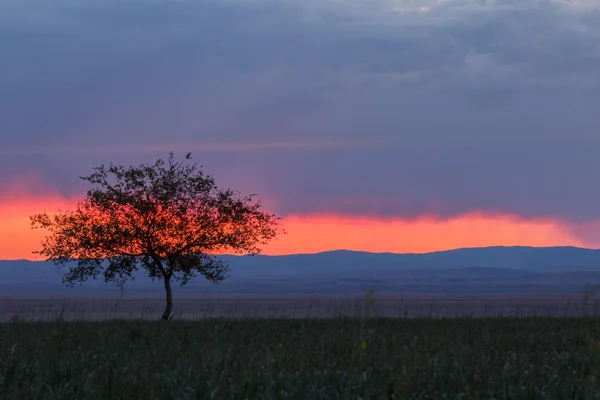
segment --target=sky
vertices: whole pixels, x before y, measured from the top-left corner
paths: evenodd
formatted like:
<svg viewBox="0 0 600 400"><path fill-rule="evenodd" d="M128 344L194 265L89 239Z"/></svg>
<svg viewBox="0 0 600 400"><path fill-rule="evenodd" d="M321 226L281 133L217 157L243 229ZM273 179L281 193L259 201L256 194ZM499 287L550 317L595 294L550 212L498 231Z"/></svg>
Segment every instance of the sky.
<svg viewBox="0 0 600 400"><path fill-rule="evenodd" d="M170 150L183 157L187 151L219 185L258 194L267 210L281 216L288 233L264 248L266 254L309 253L339 248L383 252L421 252L493 245L569 245L600 248L600 0L495 1L485 0L86 0L0 0L0 259L34 258L31 251L39 249L43 232L30 229L28 215L71 207L90 188L78 178L101 164L136 165L167 157Z"/></svg>

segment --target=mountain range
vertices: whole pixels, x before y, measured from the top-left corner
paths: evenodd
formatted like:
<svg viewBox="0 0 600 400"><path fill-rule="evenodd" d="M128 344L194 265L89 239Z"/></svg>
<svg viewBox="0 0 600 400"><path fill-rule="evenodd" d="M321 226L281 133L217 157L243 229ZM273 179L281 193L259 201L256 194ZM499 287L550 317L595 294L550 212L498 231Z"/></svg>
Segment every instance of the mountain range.
<svg viewBox="0 0 600 400"><path fill-rule="evenodd" d="M482 248L468 248L420 254L373 253L341 250L310 254L275 256L258 255L254 256L222 256L229 263L230 271L226 280L216 286L199 276L184 287L175 287L174 291L192 294L196 293L249 294L346 294L362 293L372 287L379 293L466 293L581 292L587 285L600 282L600 250L571 247L486 247ZM113 284L105 284L101 277L70 289L62 284L61 277L62 271L51 263L38 261L0 261L0 297L91 295L119 294L119 289ZM141 269L134 274L135 280L127 283L125 287L127 293L162 293L162 282L152 282Z"/></svg>

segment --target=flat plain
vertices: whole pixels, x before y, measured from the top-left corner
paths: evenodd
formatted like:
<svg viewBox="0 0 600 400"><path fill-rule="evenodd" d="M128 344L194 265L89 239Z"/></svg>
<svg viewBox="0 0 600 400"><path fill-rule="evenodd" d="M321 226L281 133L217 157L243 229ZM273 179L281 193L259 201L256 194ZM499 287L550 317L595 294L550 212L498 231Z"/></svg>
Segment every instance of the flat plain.
<svg viewBox="0 0 600 400"><path fill-rule="evenodd" d="M375 316L412 318L417 317L452 317L461 316L482 317L505 316L540 316L563 317L600 314L597 299L592 297L586 302L582 293L533 293L499 294L487 293L479 295L449 294L375 294L370 313ZM265 318L330 318L340 316L352 317L363 314L365 307L365 295L213 295L195 296L187 294L179 296L175 294L174 319L231 318L256 317ZM52 320L59 318L66 320L149 319L158 319L164 307L164 299L156 293L130 296L104 298L88 296L49 298L0 298L0 321L8 321L13 318L29 321Z"/></svg>
<svg viewBox="0 0 600 400"><path fill-rule="evenodd" d="M0 399L78 399L390 399L596 399L600 397L600 322L594 317L552 318L545 317L447 318L312 318L308 319L254 318L210 318L194 321L62 321L30 323L15 321L0 325Z"/></svg>
<svg viewBox="0 0 600 400"><path fill-rule="evenodd" d="M68 298L1 298L0 351L0 398L5 399L282 399L595 399L600 398L600 322L597 304L578 293L531 293L511 296L504 294L467 295L453 294L424 295L288 296L175 296L175 319L169 322L157 321L163 309L163 298L154 295L107 298L84 296Z"/></svg>

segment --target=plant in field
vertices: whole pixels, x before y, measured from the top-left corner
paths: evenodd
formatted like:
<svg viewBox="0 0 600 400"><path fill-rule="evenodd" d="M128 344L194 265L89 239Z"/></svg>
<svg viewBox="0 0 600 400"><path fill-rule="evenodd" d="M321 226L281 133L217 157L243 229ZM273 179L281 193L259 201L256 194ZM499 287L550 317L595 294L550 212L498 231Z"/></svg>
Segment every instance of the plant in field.
<svg viewBox="0 0 600 400"><path fill-rule="evenodd" d="M360 334L361 338L361 342L360 346L362 351L366 351L367 347L366 334L365 336L366 326L366 321L370 316L372 308L376 300L374 296L374 289L372 287L365 295L365 306L364 311L362 315L361 322L361 330Z"/></svg>
<svg viewBox="0 0 600 400"><path fill-rule="evenodd" d="M96 167L92 175L80 178L98 186L87 192L86 198L78 203L75 210L53 214L39 214L31 217L32 228L43 228L51 232L42 243L42 250L36 252L58 265L76 262L63 277L63 282L72 287L76 281L81 283L102 273L106 282L116 282L122 291L126 281L139 266L143 267L152 279L164 280L167 304L161 319L168 320L173 307L171 281L179 281L182 286L198 274L215 283L222 281L228 269L226 263L214 255L227 251L252 254L260 253L261 247L282 231L274 215L261 211L261 202L253 200L253 195L243 196L229 189L224 190L217 187L212 177L204 174L196 165L175 161L172 151L166 164L161 158L153 165L142 165L127 168L115 165ZM192 159L189 152L184 160Z"/></svg>
<svg viewBox="0 0 600 400"><path fill-rule="evenodd" d="M587 313L588 309L588 303L593 296L600 290L600 284L596 283L598 284L589 284L584 288L583 295L583 302L584 312Z"/></svg>

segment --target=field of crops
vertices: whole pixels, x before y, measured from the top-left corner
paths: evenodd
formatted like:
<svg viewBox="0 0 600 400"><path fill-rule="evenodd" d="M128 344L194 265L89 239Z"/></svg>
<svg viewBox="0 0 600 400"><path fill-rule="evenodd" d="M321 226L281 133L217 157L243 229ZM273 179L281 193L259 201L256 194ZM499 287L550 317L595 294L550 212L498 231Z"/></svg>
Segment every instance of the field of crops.
<svg viewBox="0 0 600 400"><path fill-rule="evenodd" d="M592 399L600 396L600 322L593 318L532 318L483 318L415 319L395 318L279 319L213 319L163 322L141 321L7 323L0 325L0 399L281 399L288 398L307 399L523 399Z"/></svg>

